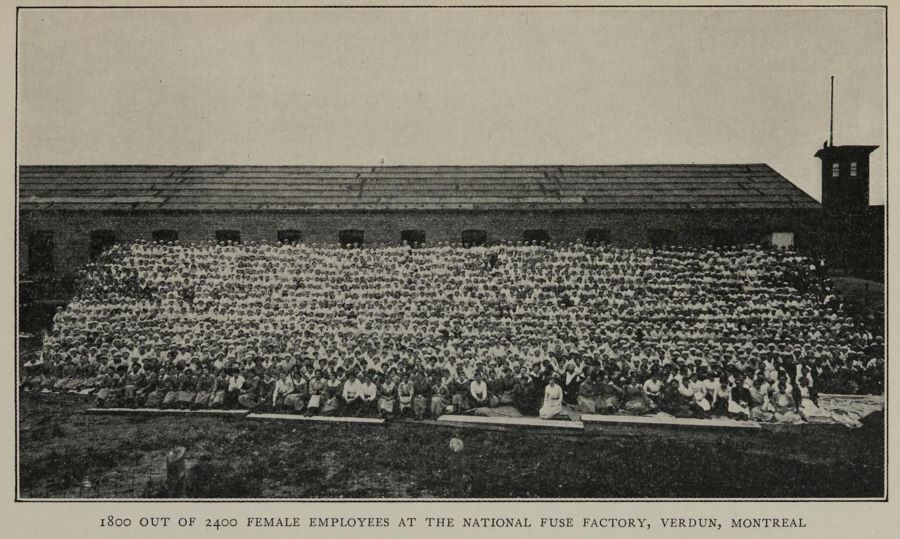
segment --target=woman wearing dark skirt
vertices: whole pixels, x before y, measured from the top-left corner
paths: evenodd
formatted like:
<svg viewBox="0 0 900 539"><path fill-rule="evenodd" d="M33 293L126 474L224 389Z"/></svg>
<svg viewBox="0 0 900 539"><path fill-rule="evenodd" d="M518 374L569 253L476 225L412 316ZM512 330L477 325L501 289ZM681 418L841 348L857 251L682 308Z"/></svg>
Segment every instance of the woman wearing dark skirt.
<svg viewBox="0 0 900 539"><path fill-rule="evenodd" d="M646 394L643 388L633 376L622 390L624 390L623 405L623 411L636 415L649 413L653 409L654 405Z"/></svg>
<svg viewBox="0 0 900 539"><path fill-rule="evenodd" d="M339 372L331 377L326 383L324 403L321 409L321 413L324 415L335 415L340 409L341 404L340 402L344 381L342 380Z"/></svg>
<svg viewBox="0 0 900 539"><path fill-rule="evenodd" d="M686 396L679 391L679 381L673 378L668 384L663 387L658 401L660 410L675 417L692 417L700 410L694 406L692 396Z"/></svg>
<svg viewBox="0 0 900 539"><path fill-rule="evenodd" d="M183 409L189 409L193 403L196 396L197 381L196 377L190 369L185 369L179 378L178 385L178 390L176 400L176 407Z"/></svg>
<svg viewBox="0 0 900 539"><path fill-rule="evenodd" d="M536 406L536 396L538 393L533 382L527 374L523 373L517 379L513 391L514 406L522 414L528 416L535 416L538 414L539 406Z"/></svg>
<svg viewBox="0 0 900 539"><path fill-rule="evenodd" d="M215 375L215 388L210 397L209 402L209 408L216 409L224 407L225 403L226 393L229 385L228 378L224 370L220 369Z"/></svg>
<svg viewBox="0 0 900 539"><path fill-rule="evenodd" d="M158 408L162 399L159 389L159 376L158 369L153 368L149 371L142 387L138 388L136 393L137 405L147 408Z"/></svg>
<svg viewBox="0 0 900 539"><path fill-rule="evenodd" d="M624 393L623 389L614 383L610 378L609 374L604 373L598 387L597 412L605 414L613 414L619 411Z"/></svg>

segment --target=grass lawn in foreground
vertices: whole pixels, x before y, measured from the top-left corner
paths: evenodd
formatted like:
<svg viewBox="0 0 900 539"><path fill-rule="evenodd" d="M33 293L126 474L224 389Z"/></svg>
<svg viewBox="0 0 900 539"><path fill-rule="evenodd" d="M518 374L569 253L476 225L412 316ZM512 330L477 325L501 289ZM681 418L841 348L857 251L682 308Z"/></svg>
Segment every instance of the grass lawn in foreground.
<svg viewBox="0 0 900 539"><path fill-rule="evenodd" d="M702 497L748 498L787 497L882 497L884 464L883 413L872 414L860 429L817 425L767 427L759 430L585 424L585 431L548 433L525 429L502 431L401 422L373 425L250 420L243 418L187 416L122 416L85 414L88 404L71 397L55 403L43 395L20 394L19 451L20 496L24 498L71 497L165 497L165 453L176 444L186 447L189 470L188 496L206 498L276 497L281 498L376 498L517 497L521 498ZM454 457L448 446L454 434L463 440L465 449Z"/></svg>

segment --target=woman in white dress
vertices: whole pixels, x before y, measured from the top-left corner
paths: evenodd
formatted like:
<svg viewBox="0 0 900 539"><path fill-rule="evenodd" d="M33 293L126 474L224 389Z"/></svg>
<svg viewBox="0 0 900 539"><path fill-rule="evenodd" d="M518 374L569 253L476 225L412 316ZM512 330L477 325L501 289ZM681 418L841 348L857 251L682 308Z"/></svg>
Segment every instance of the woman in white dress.
<svg viewBox="0 0 900 539"><path fill-rule="evenodd" d="M543 404L539 412L539 416L544 419L550 419L562 412L563 393L561 388L558 384L555 376L549 379L548 385L546 386Z"/></svg>
<svg viewBox="0 0 900 539"><path fill-rule="evenodd" d="M711 405L710 401L707 397L707 389L703 382L699 380L698 373L692 373L688 387L690 388L695 403L705 414L711 410Z"/></svg>
<svg viewBox="0 0 900 539"><path fill-rule="evenodd" d="M770 401L775 410L775 419L780 422L787 423L799 423L803 421L802 417L798 412L798 408L792 395L787 390L786 384L782 382L777 389L772 395Z"/></svg>
<svg viewBox="0 0 900 539"><path fill-rule="evenodd" d="M821 409L812 399L809 383L807 378L800 376L797 380L801 400L799 408L800 415L806 420L814 422L819 421L827 423L831 421L831 414Z"/></svg>

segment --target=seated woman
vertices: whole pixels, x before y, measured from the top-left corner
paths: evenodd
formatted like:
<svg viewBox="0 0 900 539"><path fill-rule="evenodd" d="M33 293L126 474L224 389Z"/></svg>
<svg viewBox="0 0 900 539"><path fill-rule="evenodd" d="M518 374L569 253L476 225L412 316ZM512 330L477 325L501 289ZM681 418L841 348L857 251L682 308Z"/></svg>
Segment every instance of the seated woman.
<svg viewBox="0 0 900 539"><path fill-rule="evenodd" d="M211 397L214 393L217 384L215 375L207 370L206 367L200 367L200 373L197 380L196 395L191 408L197 409L209 407Z"/></svg>
<svg viewBox="0 0 900 539"><path fill-rule="evenodd" d="M711 396L708 396L707 388L703 381L700 380L697 372L695 370L691 375L687 385L690 389L696 406L699 407L704 414L709 413L711 409Z"/></svg>
<svg viewBox="0 0 900 539"><path fill-rule="evenodd" d="M228 386L226 390L224 406L230 408L238 407L238 397L240 396L243 386L247 382L241 370L235 366L228 366Z"/></svg>
<svg viewBox="0 0 900 539"><path fill-rule="evenodd" d="M557 381L557 376L553 375L549 380L544 392L544 397L543 404L539 412L539 416L543 419L551 419L559 415L563 412L563 392Z"/></svg>
<svg viewBox="0 0 900 539"><path fill-rule="evenodd" d="M360 384L359 397L359 408L357 414L363 417L369 417L377 414L377 387L373 380L371 375L365 373Z"/></svg>
<svg viewBox="0 0 900 539"><path fill-rule="evenodd" d="M80 369L79 374L82 378L82 383L80 384L78 394L85 395L92 394L95 388L96 372L96 364L85 364Z"/></svg>
<svg viewBox="0 0 900 539"><path fill-rule="evenodd" d="M309 383L309 397L306 409L305 415L310 416L318 414L322 407L325 394L326 393L327 383L323 376L321 369L315 369L314 373Z"/></svg>
<svg viewBox="0 0 900 539"><path fill-rule="evenodd" d="M799 414L797 405L793 397L788 391L787 384L781 381L771 396L771 402L775 411L775 419L780 422L795 423L803 421L803 417Z"/></svg>
<svg viewBox="0 0 900 539"><path fill-rule="evenodd" d="M344 383L343 376L343 368L340 368L327 380L324 395L324 402L321 409L322 415L332 415L337 414L341 407L342 392Z"/></svg>
<svg viewBox="0 0 900 539"><path fill-rule="evenodd" d="M516 380L511 370L506 365L502 369L502 374L499 378L500 382L500 386L499 401L498 405L502 406L515 404L515 392Z"/></svg>
<svg viewBox="0 0 900 539"><path fill-rule="evenodd" d="M579 385L577 400L577 410L582 413L593 414L597 412L598 404L598 399L600 391L596 373L586 377L584 381Z"/></svg>
<svg viewBox="0 0 900 539"><path fill-rule="evenodd" d="M483 379L481 371L475 372L475 379L470 384L470 395L473 401L474 408L485 407L489 405L489 394L486 382Z"/></svg>
<svg viewBox="0 0 900 539"><path fill-rule="evenodd" d="M644 392L651 401L655 403L660 395L664 385L660 378L658 370L654 369L651 374L650 378L645 381L642 386Z"/></svg>
<svg viewBox="0 0 900 539"><path fill-rule="evenodd" d="M74 367L68 364L67 364L61 368L61 371L53 385L52 389L56 392L64 392L67 384L73 379L74 375Z"/></svg>
<svg viewBox="0 0 900 539"><path fill-rule="evenodd" d="M404 372L400 383L398 386L398 400L399 404L398 415L401 417L412 413L412 403L415 392L415 385L409 378L409 374Z"/></svg>
<svg viewBox="0 0 900 539"><path fill-rule="evenodd" d="M68 392L77 392L84 382L84 379L80 368L75 365L70 366L69 377L65 385L59 389L63 391ZM121 372L116 368L117 373Z"/></svg>
<svg viewBox="0 0 900 539"><path fill-rule="evenodd" d="M487 384L488 394L488 405L493 408L499 407L504 388L504 384L502 378L498 377L493 370L489 370L485 382Z"/></svg>
<svg viewBox="0 0 900 539"><path fill-rule="evenodd" d="M534 406L538 399L538 392L532 380L524 370L517 378L514 390L514 407L522 414L528 416L538 415L539 406Z"/></svg>
<svg viewBox="0 0 900 539"><path fill-rule="evenodd" d="M711 408L711 415L718 416L729 416L729 404L731 400L731 388L727 378L722 378L712 392L713 400Z"/></svg>
<svg viewBox="0 0 900 539"><path fill-rule="evenodd" d="M393 378L393 375L389 373L384 376L383 380L378 387L379 392L378 403L378 412L381 417L388 418L394 417L397 397L397 385Z"/></svg>
<svg viewBox="0 0 900 539"><path fill-rule="evenodd" d="M180 374L177 380L177 386L178 388L175 406L181 409L189 409L193 403L196 396L197 379L192 370L185 368Z"/></svg>
<svg viewBox="0 0 900 539"><path fill-rule="evenodd" d="M161 407L165 409L174 407L176 403L177 393L177 388L176 384L178 380L175 374L170 366L163 366L163 373L160 382L160 388L163 398Z"/></svg>
<svg viewBox="0 0 900 539"><path fill-rule="evenodd" d="M259 374L260 382L257 391L258 399L258 403L255 410L263 412L273 410L273 406L272 397L275 391L275 386L279 378L272 368L266 368Z"/></svg>
<svg viewBox="0 0 900 539"><path fill-rule="evenodd" d="M425 372L420 370L414 377L413 382L414 386L413 413L416 419L422 420L428 412L431 398L431 383Z"/></svg>
<svg viewBox="0 0 900 539"><path fill-rule="evenodd" d="M280 370L278 379L276 380L275 387L271 396L272 410L280 410L285 408L285 401L288 395L293 394L295 389L293 379L290 372L285 368L281 368ZM289 409L293 410L293 405Z"/></svg>
<svg viewBox="0 0 900 539"><path fill-rule="evenodd" d="M95 397L95 406L99 408L107 407L109 395L113 384L113 379L106 366L100 366L100 374L97 380L96 386L98 387Z"/></svg>
<svg viewBox="0 0 900 539"><path fill-rule="evenodd" d="M143 385L146 377L139 363L133 363L131 370L129 370L125 376L124 396L123 400L126 407L135 408L137 407L136 395L137 389Z"/></svg>
<svg viewBox="0 0 900 539"><path fill-rule="evenodd" d="M751 396L749 390L745 385L745 379L743 375L739 373L734 378L734 383L731 389L731 397L728 410L731 416L740 419L745 420L750 417L750 408Z"/></svg>
<svg viewBox="0 0 900 539"><path fill-rule="evenodd" d="M797 377L797 384L801 400L799 408L799 412L803 419L807 421L814 421L824 420L828 423L831 419L831 414L819 408L814 399L813 394L809 385L809 380L805 377Z"/></svg>
<svg viewBox="0 0 900 539"><path fill-rule="evenodd" d="M283 408L291 412L300 413L304 411L309 400L309 385L306 379L300 371L296 368L288 374L287 379L284 384L284 390L286 390L283 401Z"/></svg>
<svg viewBox="0 0 900 539"><path fill-rule="evenodd" d="M749 390L750 399L749 403L750 419L756 421L769 422L774 420L774 411L769 400L768 391L768 386L761 377L755 377Z"/></svg>
<svg viewBox="0 0 900 539"><path fill-rule="evenodd" d="M448 379L442 379L438 374L434 374L432 378L432 396L430 406L430 413L432 418L436 419L445 413L449 405L451 396L448 384Z"/></svg>
<svg viewBox="0 0 900 539"><path fill-rule="evenodd" d="M160 376L158 367L150 370L143 387L138 389L137 393L138 399L143 398L142 406L146 408L158 408L161 404L164 396L160 389Z"/></svg>
<svg viewBox="0 0 900 539"><path fill-rule="evenodd" d="M107 400L107 406L112 407L122 406L124 399L124 394L126 382L127 367L124 365L120 365L112 375L112 382Z"/></svg>
<svg viewBox="0 0 900 539"><path fill-rule="evenodd" d="M648 413L654 409L654 405L645 392L642 386L633 375L623 389L624 393L622 410L630 414L643 414Z"/></svg>
<svg viewBox="0 0 900 539"><path fill-rule="evenodd" d="M470 385L460 367L457 373L456 377L450 381L451 395L451 403L454 409L454 413L460 414L469 409L470 399L468 396L470 391Z"/></svg>
<svg viewBox="0 0 900 539"><path fill-rule="evenodd" d="M686 393L680 390L682 386L678 380L674 378L664 386L659 396L658 405L660 410L675 417L695 417L701 410L693 403L693 394L690 390Z"/></svg>
<svg viewBox="0 0 900 539"><path fill-rule="evenodd" d="M247 369L244 376L246 380L238 397L238 404L244 408L251 410L255 409L259 402L259 390L261 382L260 378L256 373L249 369Z"/></svg>
<svg viewBox="0 0 900 539"><path fill-rule="evenodd" d="M210 396L209 403L209 408L216 409L223 408L225 404L226 393L229 385L228 377L223 369L219 369L215 374L215 388Z"/></svg>
<svg viewBox="0 0 900 539"><path fill-rule="evenodd" d="M619 411L624 393L624 390L613 382L609 374L604 372L602 375L601 381L598 387L597 412L605 414L613 414Z"/></svg>
<svg viewBox="0 0 900 539"><path fill-rule="evenodd" d="M359 414L361 403L361 382L357 373L354 371L348 374L347 380L344 383L342 391L340 404L341 408L341 414L347 416L355 416Z"/></svg>

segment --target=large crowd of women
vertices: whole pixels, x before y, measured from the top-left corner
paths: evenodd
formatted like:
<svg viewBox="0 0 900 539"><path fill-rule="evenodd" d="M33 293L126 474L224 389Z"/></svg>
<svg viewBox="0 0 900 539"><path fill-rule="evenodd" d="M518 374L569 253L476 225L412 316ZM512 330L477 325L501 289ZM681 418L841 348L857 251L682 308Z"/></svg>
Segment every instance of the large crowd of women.
<svg viewBox="0 0 900 539"><path fill-rule="evenodd" d="M538 245L511 243L474 247L448 245L347 248L309 244L190 244L141 242L116 245L83 271L79 295L56 313L39 357L25 364L21 384L26 391L82 393L103 406L179 408L240 408L301 413L423 418L501 406L515 407L522 414L551 418L576 412L640 414L661 411L680 417L730 416L765 421L799 421L817 415L817 393L882 393L884 377L883 339L845 314L819 265L790 250L756 246L705 248L644 248L579 244Z"/></svg>

